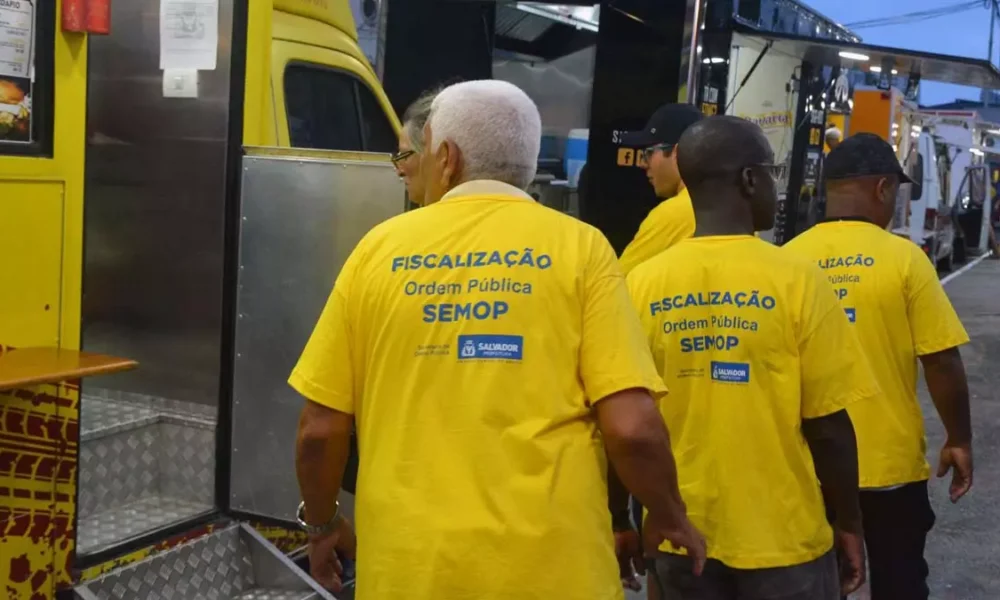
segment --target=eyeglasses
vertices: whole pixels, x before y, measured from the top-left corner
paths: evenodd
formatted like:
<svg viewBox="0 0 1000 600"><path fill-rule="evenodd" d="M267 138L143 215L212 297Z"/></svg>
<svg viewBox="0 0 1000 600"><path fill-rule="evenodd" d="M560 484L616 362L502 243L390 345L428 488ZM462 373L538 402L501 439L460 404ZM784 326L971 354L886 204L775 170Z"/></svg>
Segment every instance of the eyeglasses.
<svg viewBox="0 0 1000 600"><path fill-rule="evenodd" d="M787 170L787 164L760 163L760 164L749 165L752 167L758 167L768 172L776 183L784 180Z"/></svg>
<svg viewBox="0 0 1000 600"><path fill-rule="evenodd" d="M656 144L658 145L651 146L642 150L642 156L646 163L649 163L656 152L661 151L669 154L675 146L675 144Z"/></svg>
<svg viewBox="0 0 1000 600"><path fill-rule="evenodd" d="M787 172L787 166L784 164L762 163L753 163L737 168L731 167L705 170L700 173L700 181L702 181L716 177L736 176L738 184L742 184L745 172L749 170L759 169L765 171L773 180L776 184L783 182Z"/></svg>
<svg viewBox="0 0 1000 600"><path fill-rule="evenodd" d="M393 164L398 166L399 163L408 158L416 154L416 151L412 150L407 150L400 152L396 153L391 156L391 160Z"/></svg>

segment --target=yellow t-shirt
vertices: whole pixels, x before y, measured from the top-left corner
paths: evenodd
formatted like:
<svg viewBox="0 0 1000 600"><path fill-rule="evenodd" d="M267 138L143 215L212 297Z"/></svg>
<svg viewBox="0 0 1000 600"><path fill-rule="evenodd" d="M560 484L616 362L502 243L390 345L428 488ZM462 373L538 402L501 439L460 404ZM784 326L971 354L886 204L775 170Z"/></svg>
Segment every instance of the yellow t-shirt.
<svg viewBox="0 0 1000 600"><path fill-rule="evenodd" d="M878 390L859 349L857 339L822 272L813 265L751 235L689 238L640 266L628 276L628 285L657 365L671 393L659 403L671 436L681 489L692 522L707 536L708 555L736 569L754 569L790 566L814 560L832 548L832 536L809 448L801 432L802 420L830 415ZM667 543L660 550L675 552Z"/></svg>
<svg viewBox="0 0 1000 600"><path fill-rule="evenodd" d="M368 234L350 256L289 383L310 400L357 417L360 460L356 510L359 600L390 598L437 599L622 599L622 595L607 503L605 454L592 409L593 402L625 389L648 388L659 397L666 389L653 364L611 245L597 229L538 204L518 189L495 182L473 182L459 187L441 202L388 220Z"/></svg>
<svg viewBox="0 0 1000 600"><path fill-rule="evenodd" d="M662 202L652 209L641 224L634 238L625 249L618 260L626 276L637 266L671 247L681 241L692 236L695 230L695 220L691 198L688 192L685 188L675 196Z"/></svg>
<svg viewBox="0 0 1000 600"><path fill-rule="evenodd" d="M917 357L966 344L969 338L945 293L933 265L921 249L911 242L864 221L835 221L818 224L786 244L787 251L814 261L825 271L856 331L882 392L875 401L853 405L849 411L858 437L860 480L861 488L879 488L925 480L929 478L923 420L916 389L918 372Z"/></svg>

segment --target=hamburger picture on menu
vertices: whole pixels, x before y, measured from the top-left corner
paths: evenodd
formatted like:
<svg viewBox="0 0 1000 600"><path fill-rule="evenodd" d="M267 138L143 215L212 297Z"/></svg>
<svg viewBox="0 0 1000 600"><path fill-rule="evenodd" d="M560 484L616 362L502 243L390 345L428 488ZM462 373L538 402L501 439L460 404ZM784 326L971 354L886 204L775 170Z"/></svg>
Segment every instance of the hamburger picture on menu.
<svg viewBox="0 0 1000 600"><path fill-rule="evenodd" d="M30 97L28 93L30 86L30 80L21 80L0 78L0 142L31 142L31 116Z"/></svg>

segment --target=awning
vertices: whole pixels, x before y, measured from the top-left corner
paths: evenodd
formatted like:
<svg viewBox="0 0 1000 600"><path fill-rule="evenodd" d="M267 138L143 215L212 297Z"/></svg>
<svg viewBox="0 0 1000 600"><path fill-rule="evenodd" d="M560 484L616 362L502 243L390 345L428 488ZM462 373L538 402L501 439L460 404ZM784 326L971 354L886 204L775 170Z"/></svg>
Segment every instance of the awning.
<svg viewBox="0 0 1000 600"><path fill-rule="evenodd" d="M1000 89L1000 71L987 60L945 55L838 40L815 38L757 30L735 22L734 27L734 45L761 48L768 41L774 42L770 52L798 57L818 65L835 65L852 66L868 72L870 66L881 67L885 58L890 58L899 74L919 73L922 81L933 81L989 89ZM867 57L867 60L843 58L840 54L844 52Z"/></svg>
<svg viewBox="0 0 1000 600"><path fill-rule="evenodd" d="M495 45L499 50L550 61L595 44L598 30L597 13L593 7L553 7L537 2L497 3L495 27L496 38Z"/></svg>

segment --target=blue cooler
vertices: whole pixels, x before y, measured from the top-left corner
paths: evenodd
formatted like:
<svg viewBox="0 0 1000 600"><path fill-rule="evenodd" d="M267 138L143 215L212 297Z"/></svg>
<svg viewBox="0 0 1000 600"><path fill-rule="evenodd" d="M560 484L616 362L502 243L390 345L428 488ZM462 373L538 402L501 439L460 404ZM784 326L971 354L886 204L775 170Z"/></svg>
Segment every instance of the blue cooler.
<svg viewBox="0 0 1000 600"><path fill-rule="evenodd" d="M589 133L589 129L574 129L570 131L566 144L564 160L564 164L570 188L578 188L579 173L587 160Z"/></svg>

